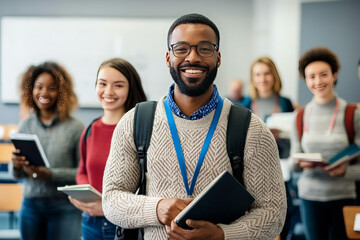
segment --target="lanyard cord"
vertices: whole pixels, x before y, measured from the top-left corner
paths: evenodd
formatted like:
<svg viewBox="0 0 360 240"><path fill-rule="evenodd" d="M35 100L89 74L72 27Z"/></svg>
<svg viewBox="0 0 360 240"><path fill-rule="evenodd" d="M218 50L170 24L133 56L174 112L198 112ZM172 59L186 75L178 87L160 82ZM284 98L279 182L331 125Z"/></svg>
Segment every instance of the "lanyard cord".
<svg viewBox="0 0 360 240"><path fill-rule="evenodd" d="M329 133L332 133L335 123L336 117L338 112L339 102L337 98L333 114L332 115L328 130ZM312 105L313 104L310 104L306 106L305 111L304 128L304 132L307 132L309 127L310 116Z"/></svg>
<svg viewBox="0 0 360 240"><path fill-rule="evenodd" d="M200 170L204 159L206 154L214 132L216 128L221 112L223 104L223 100L219 97L218 100L218 104L216 108L214 116L207 134L202 148L200 154L196 167L194 174L192 179L190 189L188 184L186 166L184 157L175 123L169 103L167 97L164 102L167 117L172 137L176 152L181 172L186 191L189 197L192 195L197 179Z"/></svg>

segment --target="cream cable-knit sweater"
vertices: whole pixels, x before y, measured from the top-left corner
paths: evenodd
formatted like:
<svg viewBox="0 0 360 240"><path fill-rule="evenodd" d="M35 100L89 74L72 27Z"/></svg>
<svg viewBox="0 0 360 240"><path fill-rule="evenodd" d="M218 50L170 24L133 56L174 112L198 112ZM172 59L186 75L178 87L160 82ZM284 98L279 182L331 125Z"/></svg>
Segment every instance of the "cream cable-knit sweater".
<svg viewBox="0 0 360 240"><path fill-rule="evenodd" d="M146 196L134 195L139 181L140 173L133 136L133 127L134 109L124 115L114 131L111 148L105 169L103 181L103 208L106 218L115 224L124 227L145 227L145 240L158 240L167 239L165 227L157 220L156 207L160 199L167 198L183 198L187 197L166 116L163 97L158 103L154 121L153 131L149 148L147 154L147 177ZM273 239L280 233L285 219L286 209L286 200L284 184L280 166L277 147L272 135L259 118L252 114L246 142L244 160L244 180L247 190L254 196L255 201L250 212L233 223L228 225L221 224L217 225L222 228L226 239ZM226 148L226 133L228 118L231 102L225 99L221 115L196 183L193 195L197 195L216 177L224 170L232 171ZM190 183L204 141L215 111L201 119L191 121L174 116L186 164L188 179Z"/></svg>

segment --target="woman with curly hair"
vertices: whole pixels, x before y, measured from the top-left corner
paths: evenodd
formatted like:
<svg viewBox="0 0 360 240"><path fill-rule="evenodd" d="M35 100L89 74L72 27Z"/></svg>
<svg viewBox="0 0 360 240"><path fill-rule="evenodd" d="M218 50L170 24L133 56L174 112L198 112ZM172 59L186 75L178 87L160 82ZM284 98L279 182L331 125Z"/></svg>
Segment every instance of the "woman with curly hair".
<svg viewBox="0 0 360 240"><path fill-rule="evenodd" d="M337 55L329 49L324 47L316 47L306 51L299 59L299 72L313 96L311 100L305 107L302 115L297 116L302 125L300 128L294 121L294 128L291 140L291 152L320 153L326 161L348 146L352 143L360 144L360 113L359 109L354 110L353 123L354 137L348 137L345 114L348 103L335 92L335 87L339 81L338 76L340 65ZM345 163L331 169L326 169L307 161L296 161L292 160L293 170L301 174L298 183L300 201L301 218L304 224L306 239L310 240L327 239L347 239L342 209L346 205L353 205L356 197L355 186L355 181L360 179L360 160L356 159L351 164Z"/></svg>
<svg viewBox="0 0 360 240"><path fill-rule="evenodd" d="M24 179L24 198L20 215L20 229L23 240L67 239L79 239L81 234L81 212L70 203L65 195L57 191L57 186L74 184L79 160L79 139L84 126L79 120L71 117L71 113L77 106L77 98L74 92L72 80L70 76L63 67L53 62L45 62L37 66L30 66L24 74L22 80L22 94L21 98L23 106L32 111L28 117L19 123L19 133L37 134L51 167L32 166L17 148L13 153L9 169L17 180Z"/></svg>

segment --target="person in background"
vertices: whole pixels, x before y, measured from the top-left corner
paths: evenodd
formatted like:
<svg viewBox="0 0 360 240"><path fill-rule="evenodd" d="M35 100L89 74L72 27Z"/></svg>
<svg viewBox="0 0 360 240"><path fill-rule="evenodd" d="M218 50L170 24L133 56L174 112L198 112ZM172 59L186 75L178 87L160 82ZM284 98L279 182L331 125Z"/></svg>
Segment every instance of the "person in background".
<svg viewBox="0 0 360 240"><path fill-rule="evenodd" d="M312 100L305 106L303 118L303 132L300 140L295 123L293 132L292 130L291 147L291 152L320 153L326 161L349 145L349 141L345 127L344 120L345 109L347 102L336 94L334 88L338 83L338 74L340 67L339 61L335 53L328 49L323 47L317 47L307 51L300 57L299 64L299 72L313 96ZM358 158L350 164L343 164L331 170L326 170L322 167L316 167L312 162L300 161L296 163L292 160L292 164L294 171L302 172L298 184L299 196L301 200L300 210L305 229L306 240L330 239L332 240L343 239L347 239L342 211L344 205L353 205L356 196L355 189L355 180L360 180L360 162ZM360 110L357 108L354 117L354 123L355 135L354 142L359 145L360 143Z"/></svg>
<svg viewBox="0 0 360 240"><path fill-rule="evenodd" d="M129 110L134 107L136 103L146 100L139 75L133 66L125 60L120 58L114 58L103 62L98 69L95 85L98 98L101 105L104 110L103 116L93 122L91 126L90 135L85 138L87 128L83 131L80 142L81 157L78 172L76 176L77 184L89 184L102 193L102 187L103 173L110 148L111 139L116 125L125 113ZM82 232L84 240L114 240L116 226L107 220L104 216L101 201L97 201L88 203L82 202L69 196L70 202L79 209L83 211Z"/></svg>
<svg viewBox="0 0 360 240"><path fill-rule="evenodd" d="M105 217L117 225L127 228L144 227L144 240L211 239L274 239L281 231L285 217L286 206L285 191L276 144L270 132L262 122L252 113L244 152L244 183L248 191L254 196L255 200L248 213L230 224L214 224L208 221L194 220L187 220L187 224L194 230L181 229L173 219L214 179L225 170L232 172L230 160L227 153L226 132L229 113L232 103L228 100L220 97L216 86L213 82L221 62L221 55L219 50L220 36L218 29L211 20L201 14L189 14L180 17L172 24L168 32L166 62L175 83L170 86L167 96L160 99L157 104L150 143L147 154L146 195L135 195L140 177L140 168L133 136L134 118L134 109L126 113L114 130L109 157L106 164L103 181L103 208ZM202 147L213 119L219 123L211 125L214 132L208 147ZM180 146L183 157L177 155L174 144L174 139ZM171 134L168 118L172 119L171 127L176 129L179 138ZM202 148L206 151L203 161L198 159ZM185 179L194 179L191 189ZM184 172L180 170L179 165L187 164ZM198 163L201 168L197 176L195 169Z"/></svg>
<svg viewBox="0 0 360 240"><path fill-rule="evenodd" d="M242 102L244 97L243 96L243 82L241 79L235 78L237 79L232 80L229 87L229 94L228 99L234 104L241 105Z"/></svg>
<svg viewBox="0 0 360 240"><path fill-rule="evenodd" d="M271 58L265 56L257 59L251 64L250 73L250 96L245 98L244 99L242 105L250 109L265 122L267 117L269 117L272 113L283 112L292 112L294 109L290 99L280 95L282 87L281 79L274 62Z"/></svg>
<svg viewBox="0 0 360 240"><path fill-rule="evenodd" d="M291 100L285 97L280 95L282 87L281 79L275 64L271 58L265 56L256 59L252 62L250 70L250 96L245 98L242 103L243 106L248 108L251 110L265 122L273 113L284 112L293 112L294 110ZM290 181L286 181L287 204L288 206L286 219L283 230L281 234L281 238L284 239L291 233L291 221L294 210L292 202ZM270 129L276 140L279 152L279 156L283 159L288 157L290 150L290 143L289 139L283 139L279 137L280 133L278 129L272 128Z"/></svg>
<svg viewBox="0 0 360 240"><path fill-rule="evenodd" d="M271 58L264 56L266 57L261 57L253 61L250 70L250 96L244 98L242 105L251 110L266 123L267 118L271 116L273 113L284 112L293 112L294 108L290 99L280 95L282 87L281 79L274 62ZM276 139L279 150L280 158L287 158L290 150L289 141L279 138L279 129L270 129Z"/></svg>
<svg viewBox="0 0 360 240"><path fill-rule="evenodd" d="M356 181L356 195L357 193L356 202L355 201L356 205L360 205L360 181ZM357 72L357 74L360 81L360 60L359 58ZM360 110L360 103L357 103L357 108L359 108Z"/></svg>
<svg viewBox="0 0 360 240"><path fill-rule="evenodd" d="M31 165L18 148L13 153L9 169L17 180L24 179L24 198L20 215L20 231L23 240L61 240L65 239L78 240L81 235L81 212L72 205L64 194L56 190L58 186L74 184L79 158L79 139L84 126L79 120L71 116L71 112L77 107L77 98L74 92L72 79L63 67L54 62L45 62L39 65L29 67L22 79L23 93L21 99L25 106L33 111L27 118L19 123L19 133L37 134L50 164L50 168Z"/></svg>

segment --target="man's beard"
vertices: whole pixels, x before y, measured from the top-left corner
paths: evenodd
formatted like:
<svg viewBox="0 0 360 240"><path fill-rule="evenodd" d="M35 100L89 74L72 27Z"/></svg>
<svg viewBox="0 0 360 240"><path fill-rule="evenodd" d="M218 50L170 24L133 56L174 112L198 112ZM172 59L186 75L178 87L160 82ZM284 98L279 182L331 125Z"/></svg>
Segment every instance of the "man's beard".
<svg viewBox="0 0 360 240"><path fill-rule="evenodd" d="M180 92L188 96L194 97L199 96L205 93L213 83L217 74L217 67L216 67L208 73L203 81L198 86L190 87L185 83L181 77L180 71L180 66L179 66L176 71L174 67L170 67L170 72L172 77L179 88ZM184 64L182 67L199 67L203 69L208 71L208 67L206 70L203 66L195 65L188 65L184 66ZM195 82L195 78L190 78L189 80L191 83L193 79Z"/></svg>

